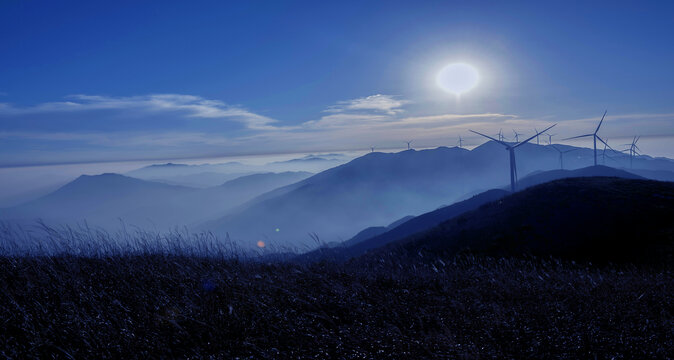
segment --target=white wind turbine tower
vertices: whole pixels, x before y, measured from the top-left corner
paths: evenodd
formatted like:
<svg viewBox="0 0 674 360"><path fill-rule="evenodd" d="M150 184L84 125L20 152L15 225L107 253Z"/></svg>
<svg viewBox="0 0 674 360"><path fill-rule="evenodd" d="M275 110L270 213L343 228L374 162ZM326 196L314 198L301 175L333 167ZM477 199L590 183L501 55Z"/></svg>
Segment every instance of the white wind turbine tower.
<svg viewBox="0 0 674 360"><path fill-rule="evenodd" d="M410 141L406 141L408 151L409 150L411 149L410 143L411 145L412 140L408 140Z"/></svg>
<svg viewBox="0 0 674 360"><path fill-rule="evenodd" d="M471 130L469 131L497 142L504 146L509 151L510 161L510 169L511 187L511 191L515 193L517 178L517 174L515 158L515 154L514 150L518 147L528 142L541 133L538 133L531 137L521 142L511 143L507 143L496 139L487 135ZM555 124L540 132L542 133L557 125Z"/></svg>
<svg viewBox="0 0 674 360"><path fill-rule="evenodd" d="M459 148L462 148L463 140L461 136L459 136L458 145Z"/></svg>
<svg viewBox="0 0 674 360"><path fill-rule="evenodd" d="M547 136L548 134L548 145L552 145L552 137L558 134L552 134L546 133Z"/></svg>
<svg viewBox="0 0 674 360"><path fill-rule="evenodd" d="M371 151L373 154L375 147L374 146L371 146Z"/></svg>
<svg viewBox="0 0 674 360"><path fill-rule="evenodd" d="M564 139L562 140L567 140L585 137L593 137L594 147L594 164L596 167L597 163L597 140L598 140L606 145L610 148L606 142L600 138L597 134L607 112L606 110L602 117L599 124L596 129L594 133L576 136Z"/></svg>
<svg viewBox="0 0 674 360"><path fill-rule="evenodd" d="M553 145L552 146L553 148L558 151L559 155L560 167L560 169L564 170L563 163L563 154L573 151L578 150L577 148L570 149L566 150L560 150L557 146Z"/></svg>
<svg viewBox="0 0 674 360"><path fill-rule="evenodd" d="M503 137L502 129L500 129L497 135L499 141L504 141L505 139L504 135Z"/></svg>

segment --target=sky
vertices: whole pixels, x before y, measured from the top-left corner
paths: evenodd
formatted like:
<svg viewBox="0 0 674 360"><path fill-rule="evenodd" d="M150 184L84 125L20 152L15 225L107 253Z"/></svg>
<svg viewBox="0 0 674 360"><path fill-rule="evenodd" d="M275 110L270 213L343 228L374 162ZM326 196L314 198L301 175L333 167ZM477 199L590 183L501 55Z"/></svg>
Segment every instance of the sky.
<svg viewBox="0 0 674 360"><path fill-rule="evenodd" d="M527 134L555 123L553 140L592 132L605 109L609 112L599 134L618 149L636 135L642 135L642 150L653 155L674 157L674 49L672 45L674 3L666 1L612 2L396 1L282 1L41 1L1 0L0 13L0 167L100 162L203 158L263 154L403 148L410 139L416 147L453 146L461 135L470 146L483 142L467 130L472 129L494 135L502 128L507 137L515 130ZM480 79L476 87L458 96L439 89L434 78L447 63L468 63L478 70Z"/></svg>

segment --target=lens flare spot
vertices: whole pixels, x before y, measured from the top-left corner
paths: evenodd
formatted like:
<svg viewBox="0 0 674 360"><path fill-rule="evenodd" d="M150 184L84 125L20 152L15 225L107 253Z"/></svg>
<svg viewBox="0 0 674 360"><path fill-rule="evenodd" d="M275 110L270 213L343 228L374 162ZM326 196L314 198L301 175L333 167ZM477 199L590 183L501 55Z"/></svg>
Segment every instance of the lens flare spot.
<svg viewBox="0 0 674 360"><path fill-rule="evenodd" d="M278 228L275 229L276 232L280 232L280 229Z"/></svg>
<svg viewBox="0 0 674 360"><path fill-rule="evenodd" d="M264 241L257 241L257 246L260 248L265 248L266 245Z"/></svg>

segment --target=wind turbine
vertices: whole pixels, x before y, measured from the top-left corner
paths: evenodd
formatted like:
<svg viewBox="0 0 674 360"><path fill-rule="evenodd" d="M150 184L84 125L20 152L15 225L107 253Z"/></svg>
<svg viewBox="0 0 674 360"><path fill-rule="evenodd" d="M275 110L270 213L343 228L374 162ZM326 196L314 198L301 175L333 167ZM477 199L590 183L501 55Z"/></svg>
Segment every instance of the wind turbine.
<svg viewBox="0 0 674 360"><path fill-rule="evenodd" d="M577 148L574 148L566 150L561 150L557 147L554 145L552 145L553 148L559 152L560 167L562 170L564 169L563 164L563 154L573 151L578 150Z"/></svg>
<svg viewBox="0 0 674 360"><path fill-rule="evenodd" d="M585 137L589 137L591 136L593 137L594 147L594 164L596 167L597 163L597 150L596 146L597 144L597 140L598 140L606 145L610 148L606 142L600 138L597 134L607 112L606 110L602 117L599 124L596 129L594 133L590 134L581 135L564 139L562 140L567 140Z"/></svg>
<svg viewBox="0 0 674 360"><path fill-rule="evenodd" d="M636 144L640 138L640 136L635 136L631 144L624 144L631 146L627 149L623 150L624 151L629 151L630 157L630 168L634 167L633 166L633 156L636 155L640 155L637 151L637 150L641 151L640 150Z"/></svg>
<svg viewBox="0 0 674 360"><path fill-rule="evenodd" d="M496 139L487 135L471 130L469 131L497 142L504 146L509 151L510 163L511 192L515 192L517 179L517 174L515 158L515 154L514 150L518 147L528 142L541 133L538 133L531 137L521 142L511 143L507 143ZM555 124L540 132L542 133L557 125Z"/></svg>
<svg viewBox="0 0 674 360"><path fill-rule="evenodd" d="M463 140L461 136L459 134L459 138L458 142L459 148L463 148L462 147Z"/></svg>
<svg viewBox="0 0 674 360"><path fill-rule="evenodd" d="M606 146L604 143L604 147L602 151L602 165L605 165L606 151Z"/></svg>
<svg viewBox="0 0 674 360"><path fill-rule="evenodd" d="M412 141L413 140L410 140L406 142L407 144L407 148L409 151L411 147L410 146L410 145Z"/></svg>
<svg viewBox="0 0 674 360"><path fill-rule="evenodd" d="M374 152L375 147L373 145L371 148L371 152Z"/></svg>
<svg viewBox="0 0 674 360"><path fill-rule="evenodd" d="M537 145L540 145L539 140L539 136L537 135L536 134ZM538 135L538 132L536 128L535 127L535 131Z"/></svg>
<svg viewBox="0 0 674 360"><path fill-rule="evenodd" d="M548 144L551 145L552 143L552 136L558 135L556 134L552 134L546 133L547 136L548 134Z"/></svg>
<svg viewBox="0 0 674 360"><path fill-rule="evenodd" d="M500 141L504 141L505 139L504 135L503 137L502 129L500 129L497 135L498 136L498 140Z"/></svg>
<svg viewBox="0 0 674 360"><path fill-rule="evenodd" d="M523 135L521 133L517 133L514 129L513 131L515 138L515 142L519 142L519 135Z"/></svg>

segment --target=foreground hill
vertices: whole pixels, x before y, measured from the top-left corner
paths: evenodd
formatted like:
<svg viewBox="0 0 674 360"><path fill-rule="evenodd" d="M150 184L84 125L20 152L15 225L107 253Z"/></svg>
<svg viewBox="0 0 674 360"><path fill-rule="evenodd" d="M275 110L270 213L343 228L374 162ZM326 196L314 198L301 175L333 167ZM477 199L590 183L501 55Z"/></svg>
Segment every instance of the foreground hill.
<svg viewBox="0 0 674 360"><path fill-rule="evenodd" d="M197 189L142 180L116 174L107 174L92 176L82 176L48 195L20 206L2 210L0 216L5 219L21 220L31 222L39 217L50 223L78 223L85 220L94 226L113 227L118 226L120 220L132 225L154 228L168 228L200 222L210 218L214 218L239 205L261 194L306 178L312 174L301 172L272 173L249 175L229 181L219 186L205 189Z"/></svg>
<svg viewBox="0 0 674 360"><path fill-rule="evenodd" d="M451 254L468 249L474 252L495 255L529 253L542 256L555 256L596 261L671 261L674 247L674 183L597 177L565 179L539 185L496 201L442 223L436 227L398 242L397 246L410 253L415 253L421 250Z"/></svg>

